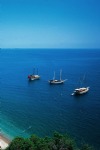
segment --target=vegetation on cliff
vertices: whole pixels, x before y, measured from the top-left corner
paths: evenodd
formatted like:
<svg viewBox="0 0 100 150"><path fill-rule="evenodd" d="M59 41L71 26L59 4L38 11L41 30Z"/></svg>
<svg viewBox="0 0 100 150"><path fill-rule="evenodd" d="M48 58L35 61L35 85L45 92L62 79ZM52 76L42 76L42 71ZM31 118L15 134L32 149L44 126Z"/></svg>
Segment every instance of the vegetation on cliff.
<svg viewBox="0 0 100 150"><path fill-rule="evenodd" d="M93 150L89 145L85 144L80 147L82 148L78 148L74 140L67 135L63 135L57 132L56 131L53 135L53 137L51 137L39 138L38 136L34 135L33 135L29 138L16 137L17 138L13 139L8 148L5 149L8 150Z"/></svg>

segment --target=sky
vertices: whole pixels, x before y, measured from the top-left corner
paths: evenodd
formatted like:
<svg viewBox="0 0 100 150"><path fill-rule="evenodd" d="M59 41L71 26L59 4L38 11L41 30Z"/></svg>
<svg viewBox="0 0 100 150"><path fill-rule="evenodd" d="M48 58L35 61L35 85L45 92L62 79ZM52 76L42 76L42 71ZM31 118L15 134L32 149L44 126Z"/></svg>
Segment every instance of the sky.
<svg viewBox="0 0 100 150"><path fill-rule="evenodd" d="M0 0L0 47L3 48L100 48L100 0Z"/></svg>

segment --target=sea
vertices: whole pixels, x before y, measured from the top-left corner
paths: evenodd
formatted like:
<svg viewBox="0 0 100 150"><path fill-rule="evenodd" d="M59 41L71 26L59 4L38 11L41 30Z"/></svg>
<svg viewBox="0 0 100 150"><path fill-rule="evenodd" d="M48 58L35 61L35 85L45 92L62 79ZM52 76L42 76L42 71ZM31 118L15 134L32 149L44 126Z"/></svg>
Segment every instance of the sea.
<svg viewBox="0 0 100 150"><path fill-rule="evenodd" d="M17 136L28 137L33 134L34 134L40 137L53 136L53 133L56 131L62 134L69 134L73 138L74 138L78 145L82 143L87 143L95 148L95 150L100 150L100 49L59 49L0 49L0 133L12 139ZM48 80L53 79L54 73L55 71L55 78L59 80L60 74L60 70L62 70L62 79L67 79L64 84L56 85L50 85ZM72 96L74 89L80 87L90 87L89 92L83 95L77 96ZM31 83L28 79L28 75L35 73L37 73L37 69L40 76L40 80L31 81Z"/></svg>

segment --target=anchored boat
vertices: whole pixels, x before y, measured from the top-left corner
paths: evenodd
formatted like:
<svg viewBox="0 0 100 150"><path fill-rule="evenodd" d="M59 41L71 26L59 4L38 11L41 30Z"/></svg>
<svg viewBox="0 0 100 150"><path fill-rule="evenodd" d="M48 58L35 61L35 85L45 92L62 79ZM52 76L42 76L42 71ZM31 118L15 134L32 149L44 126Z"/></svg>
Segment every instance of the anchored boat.
<svg viewBox="0 0 100 150"><path fill-rule="evenodd" d="M87 93L89 91L89 87L82 87L82 84L81 86L80 88L76 88L72 94L70 95L79 95ZM81 85L83 82L85 78L85 76L84 74L83 81L82 80Z"/></svg>
<svg viewBox="0 0 100 150"><path fill-rule="evenodd" d="M55 73L54 71L54 76L52 80L49 80L49 83L52 84L60 84L64 83L67 79L63 80L61 79L62 71L61 69L60 71L60 79L59 80L55 79Z"/></svg>
<svg viewBox="0 0 100 150"><path fill-rule="evenodd" d="M37 74L34 74L28 75L28 78L30 81L39 79L40 77L38 74L38 68L37 70Z"/></svg>
<svg viewBox="0 0 100 150"><path fill-rule="evenodd" d="M89 87L81 87L83 88L79 88L75 89L74 93L71 94L73 95L80 95L88 92L89 91Z"/></svg>

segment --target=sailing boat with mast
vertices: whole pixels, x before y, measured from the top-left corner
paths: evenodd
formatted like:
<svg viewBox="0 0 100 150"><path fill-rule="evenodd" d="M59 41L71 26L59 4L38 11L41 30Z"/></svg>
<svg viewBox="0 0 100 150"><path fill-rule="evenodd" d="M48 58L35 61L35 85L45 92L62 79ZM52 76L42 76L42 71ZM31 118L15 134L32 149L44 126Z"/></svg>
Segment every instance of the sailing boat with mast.
<svg viewBox="0 0 100 150"><path fill-rule="evenodd" d="M28 75L28 79L31 81L33 80L39 79L41 77L38 75L38 69L37 69L37 74L34 74L34 73L30 75ZM35 69L34 69L35 70ZM34 71L35 72L35 71Z"/></svg>
<svg viewBox="0 0 100 150"><path fill-rule="evenodd" d="M54 72L54 76L52 80L49 80L49 83L52 84L60 84L64 83L67 79L63 80L61 79L62 71L61 69L60 71L60 79L59 80L55 79L55 70Z"/></svg>
<svg viewBox="0 0 100 150"><path fill-rule="evenodd" d="M85 75L84 74L83 81L81 83L81 87L80 88L76 88L72 94L70 95L79 95L87 93L89 91L89 87L82 87L82 84L85 79Z"/></svg>

